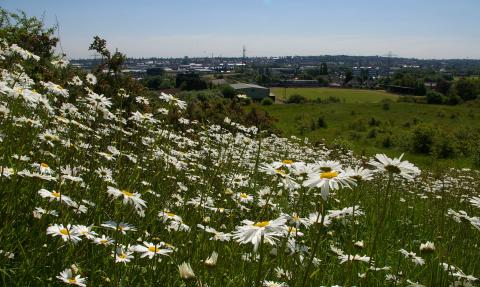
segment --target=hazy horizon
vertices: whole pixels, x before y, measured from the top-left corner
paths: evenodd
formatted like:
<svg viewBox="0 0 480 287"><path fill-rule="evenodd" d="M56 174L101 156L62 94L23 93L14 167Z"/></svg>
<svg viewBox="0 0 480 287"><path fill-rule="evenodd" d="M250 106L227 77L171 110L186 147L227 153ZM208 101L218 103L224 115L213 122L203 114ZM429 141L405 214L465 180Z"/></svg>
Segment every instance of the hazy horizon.
<svg viewBox="0 0 480 287"><path fill-rule="evenodd" d="M398 57L425 59L480 59L480 18L477 14L480 10L480 1L469 0L451 1L407 1L375 0L369 1L368 5L354 0L324 1L250 0L240 1L201 0L155 1L148 0L134 1L91 1L71 2L56 0L35 1L19 0L5 0L0 2L2 7L10 11L23 10L30 16L42 17L48 27L54 25L58 19L63 50L69 58L91 58L93 53L87 50L95 34L107 40L109 48L116 49L132 58L209 57L213 56L238 57L242 56L242 46L246 46L248 57L342 55L357 56L385 56L390 51Z"/></svg>

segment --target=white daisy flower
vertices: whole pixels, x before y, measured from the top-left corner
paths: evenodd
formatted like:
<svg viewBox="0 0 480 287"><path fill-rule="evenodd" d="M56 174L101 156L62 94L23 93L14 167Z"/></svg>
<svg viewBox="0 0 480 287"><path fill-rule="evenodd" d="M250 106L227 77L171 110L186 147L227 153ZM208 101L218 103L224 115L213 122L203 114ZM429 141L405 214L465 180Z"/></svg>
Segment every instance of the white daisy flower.
<svg viewBox="0 0 480 287"><path fill-rule="evenodd" d="M137 231L137 230L133 225L126 223L122 222L118 223L114 221L108 221L100 225L102 226L112 230L117 230L121 232L122 234L126 234L127 231Z"/></svg>
<svg viewBox="0 0 480 287"><path fill-rule="evenodd" d="M355 181L346 173L341 170L335 170L331 169L328 171L321 171L326 169L319 168L319 171L313 172L308 175L308 179L303 182L303 186L308 187L321 189L321 195L326 202L328 199L330 189L337 190L341 188L351 188L351 185L356 185Z"/></svg>
<svg viewBox="0 0 480 287"><path fill-rule="evenodd" d="M65 283L70 285L74 285L84 287L86 286L86 278L83 278L79 275L74 276L72 272L72 269L68 268L61 272L59 276L56 276L56 277Z"/></svg>
<svg viewBox="0 0 480 287"><path fill-rule="evenodd" d="M377 168L380 171L392 174L398 175L406 179L412 179L421 174L421 171L415 166L411 163L407 161L402 161L403 154L398 158L391 159L384 154L377 154L374 159L370 161L370 164Z"/></svg>
<svg viewBox="0 0 480 287"><path fill-rule="evenodd" d="M169 248L163 248L166 244L162 242L159 244L155 244L148 242L143 242L143 245L136 245L131 248L136 252L141 253L142 253L140 257L143 258L148 256L149 259L151 259L156 255L167 255L172 252L173 252L173 250Z"/></svg>
<svg viewBox="0 0 480 287"><path fill-rule="evenodd" d="M64 241L71 241L74 243L81 241L81 239L78 233L74 230L70 224L66 226L65 226L61 224L55 224L53 225L48 227L47 230L47 235L52 235L53 237L60 236L63 240Z"/></svg>
<svg viewBox="0 0 480 287"><path fill-rule="evenodd" d="M107 192L111 195L116 198L122 197L123 199L123 203L126 204L130 203L131 204L138 210L142 210L147 207L146 206L146 202L142 199L140 198L140 194L136 192L133 193L126 190L120 190L116 188L109 186L107 188Z"/></svg>
<svg viewBox="0 0 480 287"><path fill-rule="evenodd" d="M125 264L131 261L134 257L132 254L133 254L133 251L131 251L123 246L122 247L121 245L117 247L113 255L115 258L115 262L118 263L123 263Z"/></svg>
<svg viewBox="0 0 480 287"><path fill-rule="evenodd" d="M261 242L262 238L266 242L272 245L275 245L275 242L278 238L283 236L285 227L286 219L282 217L276 219L271 221L267 221L255 222L247 220L243 220L242 222L244 225L235 227L237 228L233 233L233 238L238 242L242 244L252 243L254 246L254 251L256 252Z"/></svg>
<svg viewBox="0 0 480 287"><path fill-rule="evenodd" d="M97 80L96 76L90 73L89 72L86 76L86 80L89 84L94 85L96 85L97 81Z"/></svg>

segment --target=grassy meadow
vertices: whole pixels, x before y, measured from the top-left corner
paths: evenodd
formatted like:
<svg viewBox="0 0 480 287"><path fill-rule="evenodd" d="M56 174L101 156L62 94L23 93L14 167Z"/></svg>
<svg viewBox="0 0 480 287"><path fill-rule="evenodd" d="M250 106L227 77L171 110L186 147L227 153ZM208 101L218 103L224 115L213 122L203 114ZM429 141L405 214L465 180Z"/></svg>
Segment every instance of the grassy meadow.
<svg viewBox="0 0 480 287"><path fill-rule="evenodd" d="M416 166L404 158L390 158L383 155L363 156L339 149L310 144L302 139L283 138L261 132L255 127L243 126L226 118L222 125L204 124L186 119L186 102L167 94L144 96L134 94L115 76L110 84L108 74L93 74L71 68L66 60L56 57L41 57L15 44L2 40L0 44L0 189L0 285L5 286L256 286L276 287L297 286L478 286L480 271L480 172L452 169L442 175ZM317 134L332 140L350 129L344 119L365 120L373 116L383 123L393 120L392 129L411 121L424 109L419 120L436 120L448 129L475 123L478 115L450 117L457 110L443 106L445 117L438 117L439 107L395 104L387 111L379 104L346 104L329 105L273 105L268 110L283 120L277 124L288 133L296 134L290 123L299 115L313 116L324 115L328 127ZM106 97L104 91L115 92L114 96ZM125 109L126 99L134 103Z"/></svg>
<svg viewBox="0 0 480 287"><path fill-rule="evenodd" d="M325 100L329 97L335 97L346 103L377 103L386 99L394 101L398 100L398 95L393 94L382 90L349 89L348 89L319 87L321 88L272 88L271 90L280 101L286 101L291 95L301 95L310 100L314 100L318 98Z"/></svg>
<svg viewBox="0 0 480 287"><path fill-rule="evenodd" d="M392 155L405 151L414 162L423 166L460 167L472 167L471 159L460 156L454 158L440 159L421 154L409 152L409 139L413 130L419 125L427 125L437 128L446 134L463 133L469 133L472 128L479 127L480 112L479 107L434 105L394 102L386 104L375 102L382 100L381 95L386 96L382 99L390 98L390 94L383 92L366 90L361 94L358 90L334 89L328 94L329 88L318 88L318 93L311 92L315 89L306 89L301 95L311 97L315 94L322 94L326 97L334 95L339 98L340 92L346 100L341 103L319 104L279 104L261 107L278 120L275 125L286 136L294 135L308 138L313 141L325 140L327 143L342 142L359 154L371 155L380 152ZM364 102L355 102L359 95L363 96ZM301 92L304 89L292 89L292 95L294 90ZM322 124L318 123L320 117Z"/></svg>

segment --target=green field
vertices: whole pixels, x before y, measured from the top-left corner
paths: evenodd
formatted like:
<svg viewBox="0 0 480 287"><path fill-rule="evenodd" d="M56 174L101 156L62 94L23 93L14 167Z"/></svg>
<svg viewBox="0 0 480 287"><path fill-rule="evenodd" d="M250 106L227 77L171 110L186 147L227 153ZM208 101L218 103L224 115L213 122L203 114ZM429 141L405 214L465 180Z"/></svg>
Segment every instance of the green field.
<svg viewBox="0 0 480 287"><path fill-rule="evenodd" d="M295 135L301 137L305 136L314 141L320 141L324 140L328 145L337 142L346 142L357 153L370 155L377 153L397 154L401 152L407 152L409 157L418 164L429 166L438 164L442 166L471 167L470 159L460 157L452 159L445 159L439 160L427 155L408 153L408 140L415 126L421 124L428 124L438 128L446 134L461 133L468 133L472 127L478 127L478 121L480 117L480 112L477 108L462 106L447 106L427 105L408 103L391 103L389 109L385 110L382 103L346 103L324 104L306 104L302 105L290 104L281 104L262 107L278 120L276 127L282 131L285 136ZM319 118L323 118L326 127L317 127ZM385 141L391 141L391 145L385 148Z"/></svg>
<svg viewBox="0 0 480 287"><path fill-rule="evenodd" d="M314 100L318 98L325 99L329 97L334 97L339 98L342 102L351 103L377 103L385 99L389 99L394 101L398 99L398 95L397 95L381 90L348 89L341 88L272 88L271 91L275 94L277 99L284 101L291 96L296 94L301 95L310 100Z"/></svg>

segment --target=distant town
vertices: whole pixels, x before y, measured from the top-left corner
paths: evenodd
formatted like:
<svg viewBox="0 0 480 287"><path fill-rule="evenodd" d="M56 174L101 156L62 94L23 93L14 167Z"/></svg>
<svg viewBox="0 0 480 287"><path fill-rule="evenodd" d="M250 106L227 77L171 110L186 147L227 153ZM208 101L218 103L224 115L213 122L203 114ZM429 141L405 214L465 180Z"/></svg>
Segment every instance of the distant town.
<svg viewBox="0 0 480 287"><path fill-rule="evenodd" d="M183 73L216 74L231 73L242 71L247 67L253 69L259 69L282 80L295 79L297 75L304 71L320 68L322 64L327 65L330 78L332 84L342 84L349 70L354 77L365 77L371 79L376 79L393 75L397 71L403 69L409 69L430 70L454 77L480 75L480 60L474 59L460 59L430 60L396 57L388 54L384 56L348 56L344 55L332 56L328 55L322 56L296 56L274 57L244 57L228 58L224 57L168 58L128 58L125 62L123 72L133 74L140 78L150 70L161 68L166 72L174 74ZM71 59L72 64L88 70L94 68L102 61L96 57L89 59Z"/></svg>

